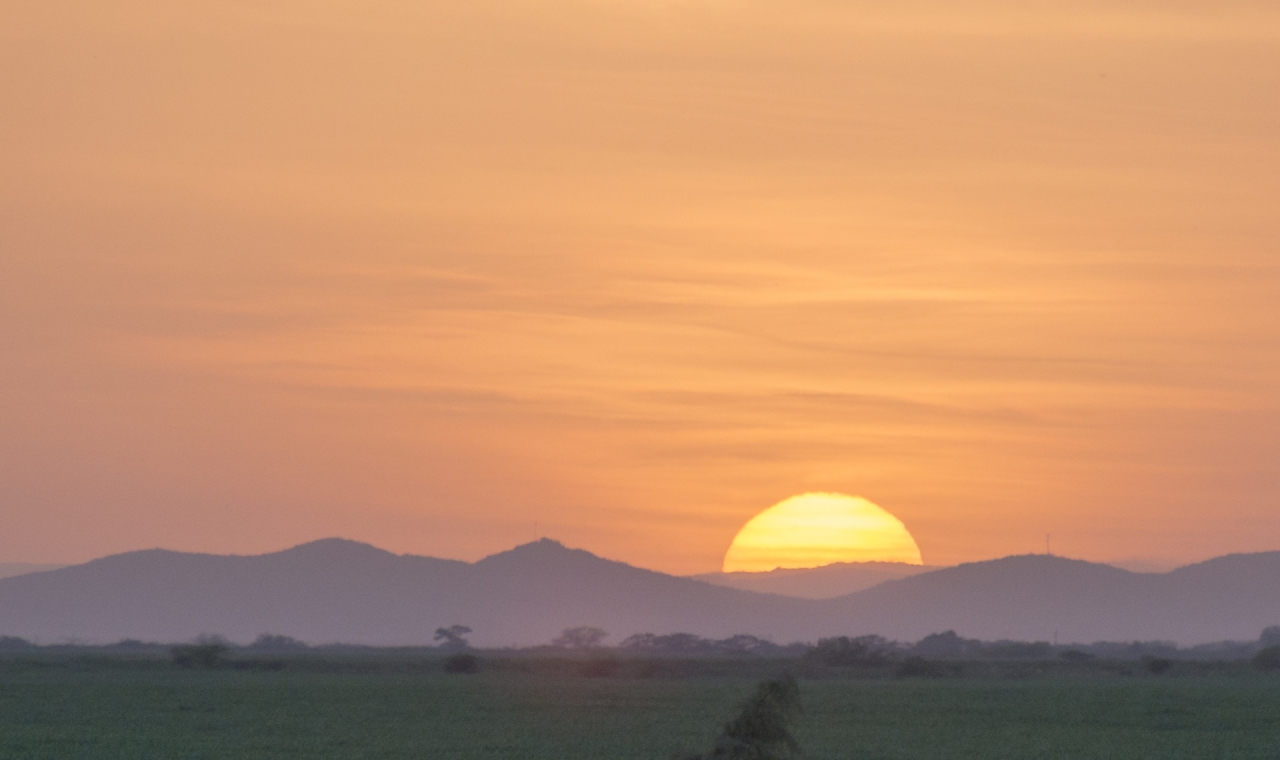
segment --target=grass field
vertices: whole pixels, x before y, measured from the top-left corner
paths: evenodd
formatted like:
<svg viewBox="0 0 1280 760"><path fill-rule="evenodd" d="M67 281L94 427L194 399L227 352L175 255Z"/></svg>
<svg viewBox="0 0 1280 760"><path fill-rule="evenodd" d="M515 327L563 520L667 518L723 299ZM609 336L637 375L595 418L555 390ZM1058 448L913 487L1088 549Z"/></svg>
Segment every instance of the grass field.
<svg viewBox="0 0 1280 760"><path fill-rule="evenodd" d="M783 664L722 667L715 663L691 664L670 672L655 670L647 677L587 678L564 669L510 668L471 675L447 675L433 662L410 663L404 667L324 667L323 663L292 663L280 671L181 670L160 662L70 661L0 666L0 759L167 760L285 758L387 758L565 760L592 758L665 760L676 750L704 750L757 681ZM881 758L1153 758L1280 758L1280 678L1229 669L1220 675L1062 674L1018 678L974 677L935 679L851 678L833 672L800 677L805 712L794 731L810 760Z"/></svg>

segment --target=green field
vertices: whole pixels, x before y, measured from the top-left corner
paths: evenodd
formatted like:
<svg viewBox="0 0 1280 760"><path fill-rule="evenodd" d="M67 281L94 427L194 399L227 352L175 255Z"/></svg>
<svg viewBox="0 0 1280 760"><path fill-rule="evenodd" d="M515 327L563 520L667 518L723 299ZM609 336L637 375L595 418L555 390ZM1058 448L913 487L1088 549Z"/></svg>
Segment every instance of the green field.
<svg viewBox="0 0 1280 760"><path fill-rule="evenodd" d="M291 661L280 671L182 670L157 661L10 662L0 668L0 758L73 760L324 758L504 758L523 760L593 758L664 760L677 750L704 750L760 678L787 664L722 665L712 662L625 669L614 677L588 678L567 667L494 667L475 675L448 675L432 660L393 666ZM1055 673L1020 677L982 675L935 679L856 677L837 671L800 671L805 712L794 728L805 758L986 758L1280 758L1280 678L1229 667L1157 676L1140 672Z"/></svg>

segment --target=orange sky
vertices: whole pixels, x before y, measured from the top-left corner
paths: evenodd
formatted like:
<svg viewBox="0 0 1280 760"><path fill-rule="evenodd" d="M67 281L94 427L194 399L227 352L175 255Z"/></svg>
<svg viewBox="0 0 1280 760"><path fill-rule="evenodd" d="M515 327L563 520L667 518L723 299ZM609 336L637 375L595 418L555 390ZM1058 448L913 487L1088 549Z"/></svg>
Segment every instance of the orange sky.
<svg viewBox="0 0 1280 760"><path fill-rule="evenodd" d="M904 520L931 565L1044 549L1096 560L1190 561L1226 552L1280 549L1280 307L1280 8L1270 2L1078 2L1051 14L1018 2L554 0L110 3L10 0L0 43L0 561L74 561L145 546L252 554L336 534L400 551L473 559L546 534L606 556L672 572L714 571L735 531L756 512L801 491L839 491L868 497Z"/></svg>

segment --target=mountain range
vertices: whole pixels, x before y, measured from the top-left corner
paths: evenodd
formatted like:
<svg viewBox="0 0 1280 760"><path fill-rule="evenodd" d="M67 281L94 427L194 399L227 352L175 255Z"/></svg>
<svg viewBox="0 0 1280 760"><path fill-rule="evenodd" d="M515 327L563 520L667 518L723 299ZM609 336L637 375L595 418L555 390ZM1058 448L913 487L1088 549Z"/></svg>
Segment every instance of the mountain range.
<svg viewBox="0 0 1280 760"><path fill-rule="evenodd" d="M189 640L201 634L219 634L244 643L267 631L315 643L428 644L436 628L460 623L473 628L472 643L481 646L534 645L551 641L563 628L589 624L610 631L613 643L637 632L686 632L718 639L743 632L782 643L838 635L878 634L908 642L947 629L969 638L1072 642L1166 640L1182 644L1255 639L1263 628L1280 623L1280 552L1229 555L1161 574L1136 573L1106 565L1045 555L1025 555L930 570L830 599L810 599L738 589L638 568L544 539L472 562L391 553L353 540L327 539L259 556L226 556L147 550L110 556L79 565L0 579L0 633L46 643L69 641L107 643L126 638L168 642Z"/></svg>

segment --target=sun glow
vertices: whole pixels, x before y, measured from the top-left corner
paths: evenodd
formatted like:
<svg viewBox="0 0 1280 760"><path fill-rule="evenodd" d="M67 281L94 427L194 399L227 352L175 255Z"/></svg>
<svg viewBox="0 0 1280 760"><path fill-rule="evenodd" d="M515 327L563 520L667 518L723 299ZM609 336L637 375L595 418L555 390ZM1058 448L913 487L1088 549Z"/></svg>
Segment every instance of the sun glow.
<svg viewBox="0 0 1280 760"><path fill-rule="evenodd" d="M882 561L922 564L921 554L915 541L900 520L867 499L835 493L809 493L789 498L758 514L741 528L724 557L723 572L761 572L780 568L809 568L840 562Z"/></svg>

